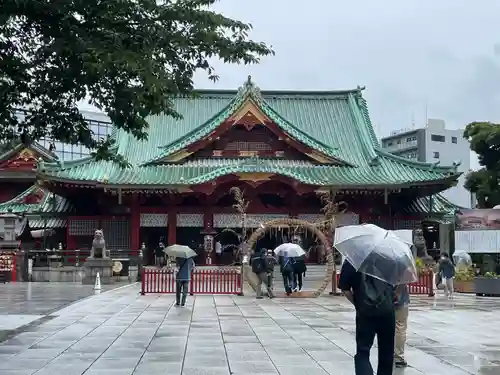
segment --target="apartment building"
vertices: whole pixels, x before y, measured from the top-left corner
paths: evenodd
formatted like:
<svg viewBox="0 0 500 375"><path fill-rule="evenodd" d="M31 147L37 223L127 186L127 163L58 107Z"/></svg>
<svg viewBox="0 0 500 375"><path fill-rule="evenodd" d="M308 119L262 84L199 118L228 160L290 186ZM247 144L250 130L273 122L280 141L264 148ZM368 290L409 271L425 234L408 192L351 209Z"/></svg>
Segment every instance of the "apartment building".
<svg viewBox="0 0 500 375"><path fill-rule="evenodd" d="M428 119L427 126L422 128L418 128L404 129L392 132L390 135L381 139L381 144L384 149L393 154L412 160L424 162L438 162L442 165L450 165L456 162L460 162L458 170L465 173L460 177L458 185L447 190L442 194L454 204L465 208L469 208L475 205L474 200L470 193L464 187L465 175L470 169L470 151L469 142L463 136L464 129L446 129L445 121L438 119Z"/></svg>

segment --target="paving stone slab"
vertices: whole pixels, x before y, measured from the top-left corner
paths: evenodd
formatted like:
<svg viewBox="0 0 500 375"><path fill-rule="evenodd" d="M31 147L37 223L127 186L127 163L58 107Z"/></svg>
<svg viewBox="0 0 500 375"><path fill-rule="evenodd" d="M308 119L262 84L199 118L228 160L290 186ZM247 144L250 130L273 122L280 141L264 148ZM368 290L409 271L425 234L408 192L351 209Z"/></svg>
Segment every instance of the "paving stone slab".
<svg viewBox="0 0 500 375"><path fill-rule="evenodd" d="M191 296L189 306L183 309L172 308L173 296L139 296L137 286L97 295L58 310L49 319L20 332L0 343L0 374L76 374L182 374L218 375L223 374L245 375L253 374L270 375L319 374L352 375L354 371L353 356L355 350L354 333L354 311L347 301L340 297L325 297L312 300L280 299L257 301L252 297L222 296ZM500 326L490 324L500 312L500 300L458 295L452 304L439 295L435 298L413 297L411 306L406 357L411 366L403 371L397 369L394 375L500 375ZM376 366L376 347L372 351L372 364Z"/></svg>

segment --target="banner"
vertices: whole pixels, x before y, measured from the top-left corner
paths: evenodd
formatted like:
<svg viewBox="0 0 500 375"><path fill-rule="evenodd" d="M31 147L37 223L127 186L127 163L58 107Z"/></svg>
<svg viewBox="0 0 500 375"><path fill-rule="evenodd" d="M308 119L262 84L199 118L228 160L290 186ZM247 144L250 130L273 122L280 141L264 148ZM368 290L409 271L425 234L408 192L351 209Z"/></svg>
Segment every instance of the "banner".
<svg viewBox="0 0 500 375"><path fill-rule="evenodd" d="M461 209L457 214L457 229L460 230L500 230L500 209Z"/></svg>

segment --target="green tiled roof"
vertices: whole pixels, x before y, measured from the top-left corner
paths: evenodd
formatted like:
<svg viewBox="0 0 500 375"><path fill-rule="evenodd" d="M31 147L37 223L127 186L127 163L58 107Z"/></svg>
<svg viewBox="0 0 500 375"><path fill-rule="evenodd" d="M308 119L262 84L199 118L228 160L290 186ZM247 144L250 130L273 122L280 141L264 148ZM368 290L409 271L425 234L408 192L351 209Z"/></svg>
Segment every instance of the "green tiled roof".
<svg viewBox="0 0 500 375"><path fill-rule="evenodd" d="M111 163L94 161L90 158L63 163L44 163L38 170L40 178L91 183L106 182L110 184L129 185L184 185L201 183L229 173L256 172L276 173L291 177L307 184L346 186L410 185L424 182L452 180L458 176L456 169L411 161L389 154L381 149L371 124L366 103L361 94L362 89L325 92L260 91L252 84L245 84L239 91L199 91L197 98L175 98L174 103L177 110L184 117L179 120L163 115L148 118L149 138L145 141L138 141L131 135L120 130L113 133L116 151L127 159L133 166L123 170ZM182 164L154 164L167 156L210 134L244 103L246 99L250 99L260 106L261 110L291 137L331 157L343 162L342 166L326 165L322 166L305 163L280 160L240 160L233 159L196 161Z"/></svg>
<svg viewBox="0 0 500 375"><path fill-rule="evenodd" d="M440 194L436 194L432 197L422 197L418 198L408 206L405 210L405 212L412 213L436 214L449 215L455 215L456 211L461 208L452 203ZM431 200L432 199L432 209L430 212L430 208Z"/></svg>
<svg viewBox="0 0 500 375"><path fill-rule="evenodd" d="M34 185L10 200L0 204L0 213L5 213L9 211L9 208L14 213L22 214L23 213L27 214L32 213L58 213L71 212L73 208L69 201L62 197L54 194L43 188ZM33 204L25 203L25 197L38 192L43 196L39 203Z"/></svg>
<svg viewBox="0 0 500 375"><path fill-rule="evenodd" d="M182 164L155 165L123 169L110 162L81 163L65 169L58 169L46 170L46 174L50 175L52 179L65 180L73 180L90 183L106 183L112 185L189 185L203 183L228 174L260 172L281 174L295 179L301 182L315 185L347 187L352 186L406 185L410 182L427 182L439 179L453 179L454 175L446 174L437 170L424 167L410 166L385 156L381 156L379 165L375 166L352 167L317 165L308 162L266 159L222 159L216 160L210 159L190 161Z"/></svg>
<svg viewBox="0 0 500 375"><path fill-rule="evenodd" d="M29 217L28 219L29 227L33 229L56 228L65 228L67 225L67 220L60 218L43 218L43 219L39 217Z"/></svg>

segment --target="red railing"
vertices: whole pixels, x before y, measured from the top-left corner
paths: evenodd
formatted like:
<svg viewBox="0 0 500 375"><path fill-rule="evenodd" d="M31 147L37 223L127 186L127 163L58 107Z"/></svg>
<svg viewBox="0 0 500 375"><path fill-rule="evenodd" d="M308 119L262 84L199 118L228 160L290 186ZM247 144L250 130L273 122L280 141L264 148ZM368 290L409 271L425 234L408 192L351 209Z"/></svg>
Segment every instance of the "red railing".
<svg viewBox="0 0 500 375"><path fill-rule="evenodd" d="M434 281L433 272L422 274L419 275L419 281L415 282L408 285L410 294L419 295L424 295L433 296L435 295L434 290Z"/></svg>
<svg viewBox="0 0 500 375"><path fill-rule="evenodd" d="M428 273L419 275L419 281L409 284L408 285L409 293L415 295L427 295L431 297L435 295L434 288L434 282L433 273L432 272ZM337 274L337 286L339 280L340 274Z"/></svg>
<svg viewBox="0 0 500 375"><path fill-rule="evenodd" d="M241 294L242 290L240 269L226 268L204 269L197 268L192 273L189 288L190 294ZM161 269L144 267L142 271L142 277L141 294L144 295L148 293L160 293L162 294L175 293L176 289L175 276L175 271L168 269Z"/></svg>

